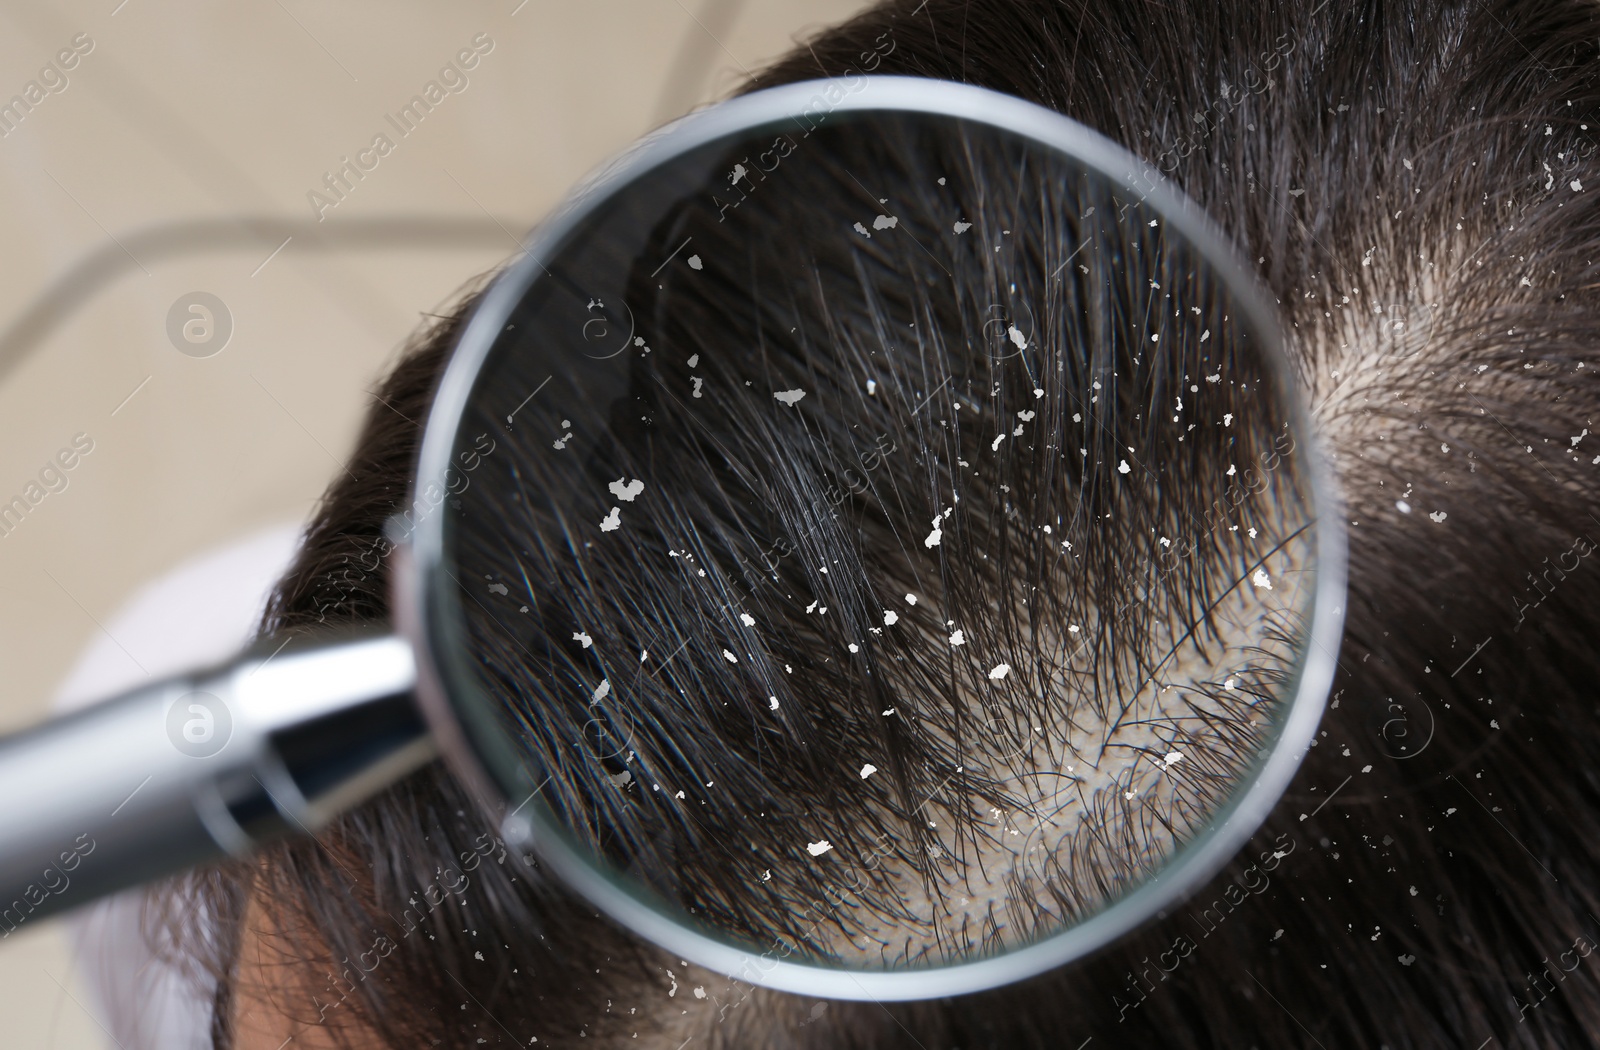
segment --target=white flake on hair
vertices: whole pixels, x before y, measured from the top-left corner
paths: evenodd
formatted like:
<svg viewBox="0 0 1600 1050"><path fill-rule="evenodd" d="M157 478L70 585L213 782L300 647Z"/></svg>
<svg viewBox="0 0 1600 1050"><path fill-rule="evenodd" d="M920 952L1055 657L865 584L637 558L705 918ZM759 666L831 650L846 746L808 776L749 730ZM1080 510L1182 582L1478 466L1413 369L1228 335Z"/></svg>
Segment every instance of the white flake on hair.
<svg viewBox="0 0 1600 1050"><path fill-rule="evenodd" d="M1005 663L1000 663L988 672L988 677L992 680L1000 680L1005 678L1011 669L1009 665Z"/></svg>
<svg viewBox="0 0 1600 1050"><path fill-rule="evenodd" d="M791 390L776 392L774 394L775 399L784 404L790 407L795 406L802 398L806 396L806 391L797 388Z"/></svg>
<svg viewBox="0 0 1600 1050"><path fill-rule="evenodd" d="M724 648L722 651L723 658L730 663L737 664L739 659L730 651Z"/></svg>
<svg viewBox="0 0 1600 1050"><path fill-rule="evenodd" d="M871 239L871 234L863 224L859 222L855 222L853 225L853 229L857 232Z"/></svg>
<svg viewBox="0 0 1600 1050"><path fill-rule="evenodd" d="M893 216L883 215L879 215L874 218L873 223L873 228L879 230L896 227L898 223L898 218Z"/></svg>
<svg viewBox="0 0 1600 1050"><path fill-rule="evenodd" d="M702 270L703 266L703 262L697 253L688 257L687 262L690 267L697 271Z"/></svg>
<svg viewBox="0 0 1600 1050"><path fill-rule="evenodd" d="M607 488L620 500L631 502L644 490L644 481L636 479L629 481L624 478L619 478L618 480L610 483Z"/></svg>
<svg viewBox="0 0 1600 1050"><path fill-rule="evenodd" d="M950 636L949 641L952 646L960 646L965 644L964 634L962 630L956 629Z"/></svg>
<svg viewBox="0 0 1600 1050"><path fill-rule="evenodd" d="M968 222L958 221L954 223L953 227L954 233L958 235L962 234L971 228L972 224Z"/></svg>
<svg viewBox="0 0 1600 1050"><path fill-rule="evenodd" d="M1025 336L1018 330L1014 324L1008 326L1007 333L1009 340L1019 349L1026 349L1028 344Z"/></svg>
<svg viewBox="0 0 1600 1050"><path fill-rule="evenodd" d="M860 771L860 778L864 780L877 771L877 767L869 763L863 765Z"/></svg>
<svg viewBox="0 0 1600 1050"><path fill-rule="evenodd" d="M1256 588L1261 589L1272 590L1272 586L1270 578L1265 569L1257 569L1251 578L1251 582Z"/></svg>
<svg viewBox="0 0 1600 1050"><path fill-rule="evenodd" d="M819 856L833 848L831 843L827 839L823 839L816 842L808 843L807 848L808 852L814 857Z"/></svg>
<svg viewBox="0 0 1600 1050"><path fill-rule="evenodd" d="M588 649L592 644L592 639L590 635L585 632L575 632L572 636L572 640L580 641L583 648Z"/></svg>
<svg viewBox="0 0 1600 1050"><path fill-rule="evenodd" d="M607 532L614 531L620 528L620 508L613 506L606 517L601 521L599 526L602 532Z"/></svg>
<svg viewBox="0 0 1600 1050"><path fill-rule="evenodd" d="M598 703L610 694L611 688L608 678L605 678L592 693L591 705Z"/></svg>
<svg viewBox="0 0 1600 1050"><path fill-rule="evenodd" d="M884 611L884 626L891 626L897 622L899 617L897 613L891 610Z"/></svg>

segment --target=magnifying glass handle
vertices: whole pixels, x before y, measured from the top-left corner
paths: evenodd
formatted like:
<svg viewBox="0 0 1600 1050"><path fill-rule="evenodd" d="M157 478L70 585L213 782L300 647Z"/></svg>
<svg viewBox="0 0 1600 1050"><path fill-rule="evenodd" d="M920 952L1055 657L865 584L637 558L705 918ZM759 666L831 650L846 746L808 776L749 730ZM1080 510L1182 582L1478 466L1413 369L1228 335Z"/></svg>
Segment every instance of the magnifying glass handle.
<svg viewBox="0 0 1600 1050"><path fill-rule="evenodd" d="M244 856L261 843L284 834L313 833L329 819L433 758L437 751L411 696L416 672L411 647L402 638L341 635L297 647L274 639L219 667L162 681L0 740L0 940L26 922L221 856Z"/></svg>

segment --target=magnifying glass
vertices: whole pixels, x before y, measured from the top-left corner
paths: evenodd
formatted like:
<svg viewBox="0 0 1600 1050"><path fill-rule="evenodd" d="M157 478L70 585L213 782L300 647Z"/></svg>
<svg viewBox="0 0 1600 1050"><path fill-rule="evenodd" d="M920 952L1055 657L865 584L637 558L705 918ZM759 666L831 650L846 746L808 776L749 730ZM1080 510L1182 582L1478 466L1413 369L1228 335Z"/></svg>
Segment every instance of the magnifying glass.
<svg viewBox="0 0 1600 1050"><path fill-rule="evenodd" d="M398 632L267 640L233 662L146 688L0 742L0 914L37 915L322 824L442 752L510 843L628 928L683 958L752 983L831 998L892 1000L954 995L1015 981L1095 950L1200 886L1260 825L1310 744L1331 679L1342 620L1345 550L1336 494L1299 399L1271 312L1204 215L1123 150L1066 117L1010 97L951 82L862 77L773 88L715 106L650 136L574 193L484 296L461 334L432 403L408 507L390 522L385 546Z"/></svg>

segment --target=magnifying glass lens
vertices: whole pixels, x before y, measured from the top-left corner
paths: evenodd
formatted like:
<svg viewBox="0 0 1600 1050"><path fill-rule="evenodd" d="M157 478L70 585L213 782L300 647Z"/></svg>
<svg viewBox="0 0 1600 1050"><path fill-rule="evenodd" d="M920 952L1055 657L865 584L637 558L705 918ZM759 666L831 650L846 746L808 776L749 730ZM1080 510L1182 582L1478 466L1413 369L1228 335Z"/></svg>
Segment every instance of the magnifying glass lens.
<svg viewBox="0 0 1600 1050"><path fill-rule="evenodd" d="M517 821L650 909L726 942L793 961L868 970L948 966L1023 948L1086 922L1136 895L1217 831L1264 767L1300 683L1318 577L1316 511L1309 459L1275 342L1175 214L1066 152L981 121L911 112L816 112L718 137L578 202L563 235L523 262L457 428L449 467L434 478L442 529L436 661L474 749Z"/></svg>

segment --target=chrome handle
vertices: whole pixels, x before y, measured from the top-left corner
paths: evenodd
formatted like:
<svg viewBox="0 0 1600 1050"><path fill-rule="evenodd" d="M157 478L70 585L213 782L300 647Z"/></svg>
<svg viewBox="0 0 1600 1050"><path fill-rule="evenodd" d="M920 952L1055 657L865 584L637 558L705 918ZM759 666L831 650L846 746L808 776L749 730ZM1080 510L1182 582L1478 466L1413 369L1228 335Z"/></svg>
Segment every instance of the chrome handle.
<svg viewBox="0 0 1600 1050"><path fill-rule="evenodd" d="M335 815L431 760L437 751L411 696L417 672L410 645L398 637L368 635L257 646L222 666L161 681L0 740L0 940L26 922L227 854L244 856L261 843L285 834L313 833Z"/></svg>

